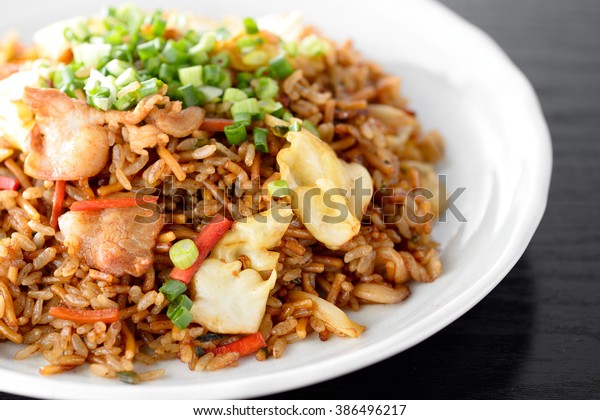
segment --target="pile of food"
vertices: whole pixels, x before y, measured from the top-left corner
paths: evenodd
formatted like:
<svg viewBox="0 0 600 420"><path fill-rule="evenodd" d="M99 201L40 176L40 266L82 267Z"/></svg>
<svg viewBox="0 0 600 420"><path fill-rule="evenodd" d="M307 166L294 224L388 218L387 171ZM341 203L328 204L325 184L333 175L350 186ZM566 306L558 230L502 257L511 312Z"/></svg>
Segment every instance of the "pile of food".
<svg viewBox="0 0 600 420"><path fill-rule="evenodd" d="M85 364L96 375L134 383L160 377L164 370L149 367L163 360L178 359L197 372L237 365L239 357L254 355L257 360L281 357L287 345L316 335L323 342L334 336L358 338L366 328L352 321L352 312L369 303L396 304L409 296L409 281L431 282L441 274L440 258L430 235L438 207L439 189L433 164L443 157L443 140L437 132L424 133L399 92L400 81L354 51L350 43L338 45L290 17L230 19L220 23L176 12L145 12L133 6L120 6L95 17L61 21L37 32L32 47L23 46L13 37L6 37L0 45L0 340L23 344L16 356L17 360L40 354L47 362L41 374L61 373ZM432 194L411 194L420 189Z"/></svg>

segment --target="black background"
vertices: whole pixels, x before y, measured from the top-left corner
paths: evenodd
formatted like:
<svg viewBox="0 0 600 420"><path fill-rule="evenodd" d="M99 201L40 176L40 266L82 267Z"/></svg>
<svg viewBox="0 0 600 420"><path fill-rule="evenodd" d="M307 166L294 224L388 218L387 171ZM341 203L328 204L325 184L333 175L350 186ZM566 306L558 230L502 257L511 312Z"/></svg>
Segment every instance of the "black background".
<svg viewBox="0 0 600 420"><path fill-rule="evenodd" d="M390 359L348 375L316 385L268 397L278 399L491 399L600 398L600 228L600 48L600 1L590 0L441 0L445 4L490 34L502 47L531 80L540 98L553 137L554 167L548 207L544 218L525 254L499 286L471 311L442 331L420 344ZM20 398L13 395L0 393L0 399Z"/></svg>

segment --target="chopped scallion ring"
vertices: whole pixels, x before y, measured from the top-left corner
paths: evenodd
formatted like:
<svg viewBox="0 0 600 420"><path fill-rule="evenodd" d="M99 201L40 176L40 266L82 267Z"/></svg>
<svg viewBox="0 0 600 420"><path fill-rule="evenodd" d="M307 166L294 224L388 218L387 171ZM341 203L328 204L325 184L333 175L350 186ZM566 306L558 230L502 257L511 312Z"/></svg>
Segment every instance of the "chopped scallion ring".
<svg viewBox="0 0 600 420"><path fill-rule="evenodd" d="M182 282L173 279L169 279L166 283L163 284L159 290L165 297L165 298L171 302L175 300L178 296L182 294L187 290L187 286Z"/></svg>
<svg viewBox="0 0 600 420"><path fill-rule="evenodd" d="M175 267L184 270L192 266L198 257L199 253L198 249L194 242L190 239L184 239L177 242L171 247L169 251L169 255Z"/></svg>
<svg viewBox="0 0 600 420"><path fill-rule="evenodd" d="M254 144L257 151L268 153L269 151L267 140L267 136L268 134L267 130L262 128L257 127L253 129L254 140Z"/></svg>
<svg viewBox="0 0 600 420"><path fill-rule="evenodd" d="M257 22L253 19L248 17L243 19L243 21L245 28L247 34L255 34L259 32Z"/></svg>
<svg viewBox="0 0 600 420"><path fill-rule="evenodd" d="M247 133L245 124L241 122L237 122L224 128L224 132L228 142L233 145L238 145L245 141L247 137Z"/></svg>

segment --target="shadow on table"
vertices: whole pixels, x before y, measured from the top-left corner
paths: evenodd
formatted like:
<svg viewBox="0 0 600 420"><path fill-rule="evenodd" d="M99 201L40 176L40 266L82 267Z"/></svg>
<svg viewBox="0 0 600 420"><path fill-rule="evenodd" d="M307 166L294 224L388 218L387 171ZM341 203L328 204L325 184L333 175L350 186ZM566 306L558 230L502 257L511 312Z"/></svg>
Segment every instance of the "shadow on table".
<svg viewBox="0 0 600 420"><path fill-rule="evenodd" d="M316 385L267 397L273 399L486 399L515 397L511 392L512 386L521 369L521 362L529 353L530 335L535 315L535 286L532 271L526 253L503 281L478 305L454 323L424 342L390 359L348 375Z"/></svg>

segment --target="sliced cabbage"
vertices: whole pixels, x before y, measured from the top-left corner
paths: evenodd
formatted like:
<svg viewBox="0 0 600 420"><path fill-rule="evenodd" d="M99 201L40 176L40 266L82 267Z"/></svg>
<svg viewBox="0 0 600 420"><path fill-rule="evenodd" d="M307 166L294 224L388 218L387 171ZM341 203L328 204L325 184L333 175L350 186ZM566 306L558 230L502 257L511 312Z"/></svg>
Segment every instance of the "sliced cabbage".
<svg viewBox="0 0 600 420"><path fill-rule="evenodd" d="M231 231L225 234L213 249L209 258L205 260L193 278L190 286L193 300L191 311L194 320L214 332L225 334L238 334L253 333L257 331L264 315L268 296L276 281L277 276L276 265L280 254L267 250L278 245L292 219L292 210L275 207L271 209L235 223ZM238 260L243 254L248 258L250 267L242 270L242 262ZM259 272L271 270L270 278L265 281Z"/></svg>
<svg viewBox="0 0 600 420"><path fill-rule="evenodd" d="M281 179L286 180L293 191L294 211L312 235L332 250L338 249L358 233L362 216L373 194L373 184L369 172L362 165L355 163L348 163L338 158L335 152L331 147L308 131L302 130L298 132L289 131L287 136L290 146L282 149L276 157L280 168Z"/></svg>
<svg viewBox="0 0 600 420"><path fill-rule="evenodd" d="M26 150L28 136L34 123L34 115L22 101L24 91L26 86L39 86L39 75L37 71L33 70L28 70L15 73L0 81L0 137L14 147L21 150Z"/></svg>
<svg viewBox="0 0 600 420"><path fill-rule="evenodd" d="M64 35L65 29L79 25L81 25L86 19L82 17L78 17L70 19L56 22L41 29L34 34L33 39L35 45L38 51L39 56L55 62L60 60L67 53L70 48L70 44Z"/></svg>
<svg viewBox="0 0 600 420"><path fill-rule="evenodd" d="M308 299L312 300L313 304L313 315L325 322L337 332L344 335L354 338L358 337L364 332L365 327L350 320L346 314L339 308L326 300L312 294L303 291L293 290L288 293L288 296L291 301L296 301Z"/></svg>

